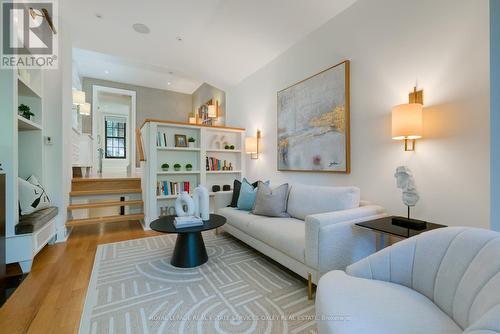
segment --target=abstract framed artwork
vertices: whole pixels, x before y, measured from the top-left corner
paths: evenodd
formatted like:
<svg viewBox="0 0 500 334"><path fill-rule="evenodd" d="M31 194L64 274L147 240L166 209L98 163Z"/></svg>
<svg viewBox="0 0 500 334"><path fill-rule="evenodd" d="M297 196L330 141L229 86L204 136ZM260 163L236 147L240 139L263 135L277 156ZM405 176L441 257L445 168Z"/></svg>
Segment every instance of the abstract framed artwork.
<svg viewBox="0 0 500 334"><path fill-rule="evenodd" d="M350 173L350 117L349 72L350 62L347 60L299 82L277 93L277 166L279 171Z"/></svg>

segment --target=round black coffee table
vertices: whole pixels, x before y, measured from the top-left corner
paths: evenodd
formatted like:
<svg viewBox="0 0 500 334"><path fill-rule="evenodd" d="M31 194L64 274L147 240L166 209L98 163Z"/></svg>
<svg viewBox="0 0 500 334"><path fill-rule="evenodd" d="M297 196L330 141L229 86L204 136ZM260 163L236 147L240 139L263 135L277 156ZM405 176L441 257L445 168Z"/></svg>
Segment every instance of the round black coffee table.
<svg viewBox="0 0 500 334"><path fill-rule="evenodd" d="M167 216L161 217L150 224L151 229L159 232L168 233L176 233L178 234L171 262L172 266L183 268L191 268L199 266L207 261L208 257L201 232L217 228L225 224L226 218L216 214L210 214L210 220L204 221L204 225L177 229L174 225L174 220L176 216Z"/></svg>

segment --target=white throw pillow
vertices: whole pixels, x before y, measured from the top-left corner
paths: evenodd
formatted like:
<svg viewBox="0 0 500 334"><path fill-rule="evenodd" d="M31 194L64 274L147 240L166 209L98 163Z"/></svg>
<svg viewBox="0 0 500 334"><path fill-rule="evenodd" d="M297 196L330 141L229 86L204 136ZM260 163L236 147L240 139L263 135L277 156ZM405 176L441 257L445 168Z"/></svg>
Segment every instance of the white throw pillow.
<svg viewBox="0 0 500 334"><path fill-rule="evenodd" d="M33 175L28 179L30 182L24 180L20 178L18 179L19 197L20 215L27 215L39 210L46 208L50 206L50 201L45 191L38 181Z"/></svg>

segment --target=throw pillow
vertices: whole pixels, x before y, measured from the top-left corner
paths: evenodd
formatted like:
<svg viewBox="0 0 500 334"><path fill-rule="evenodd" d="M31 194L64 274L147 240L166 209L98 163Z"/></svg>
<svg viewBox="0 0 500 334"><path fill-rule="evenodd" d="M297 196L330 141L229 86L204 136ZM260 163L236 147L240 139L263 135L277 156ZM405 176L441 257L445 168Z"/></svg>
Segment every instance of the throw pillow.
<svg viewBox="0 0 500 334"><path fill-rule="evenodd" d="M255 187L251 184L244 178L241 184L241 187L237 205L238 210L243 210L248 211L252 210L253 207L255 202L256 195L258 187ZM269 184L269 180L267 182L263 184Z"/></svg>
<svg viewBox="0 0 500 334"><path fill-rule="evenodd" d="M20 215L27 215L39 210L46 208L50 206L50 201L44 189L40 186L31 183L20 178L18 179L19 197ZM32 182L36 182L39 184L37 180L33 176Z"/></svg>
<svg viewBox="0 0 500 334"><path fill-rule="evenodd" d="M232 207L236 208L238 205L238 201L240 193L241 185L242 183L238 180L234 180L233 189L233 191L231 203L228 207ZM251 184L255 188L257 187L258 183L258 181L255 182Z"/></svg>
<svg viewBox="0 0 500 334"><path fill-rule="evenodd" d="M252 211L253 214L271 217L291 217L286 211L287 206L288 188L288 184L283 184L273 189L269 185L259 182L254 207Z"/></svg>

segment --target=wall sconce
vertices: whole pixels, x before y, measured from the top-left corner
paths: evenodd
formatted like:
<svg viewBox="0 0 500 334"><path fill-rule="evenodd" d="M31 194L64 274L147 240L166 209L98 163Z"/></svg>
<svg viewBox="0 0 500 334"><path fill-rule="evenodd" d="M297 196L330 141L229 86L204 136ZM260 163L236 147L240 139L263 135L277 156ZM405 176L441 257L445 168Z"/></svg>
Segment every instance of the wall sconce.
<svg viewBox="0 0 500 334"><path fill-rule="evenodd" d="M392 109L392 139L397 140L404 140L404 147L405 151L415 151L416 139L422 138L422 133L423 123L422 119L423 99L423 90L417 91L415 87L413 92L409 94L409 103L396 106Z"/></svg>
<svg viewBox="0 0 500 334"><path fill-rule="evenodd" d="M256 137L246 137L245 140L245 147L246 153L250 155L250 159L258 159L259 155L259 150L261 135L261 131L257 129L257 133Z"/></svg>
<svg viewBox="0 0 500 334"><path fill-rule="evenodd" d="M73 104L77 105L81 105L85 103L86 96L84 91L73 90L72 94Z"/></svg>
<svg viewBox="0 0 500 334"><path fill-rule="evenodd" d="M89 103L85 103L83 104L78 106L78 110L81 115L90 116L91 112L91 104Z"/></svg>

